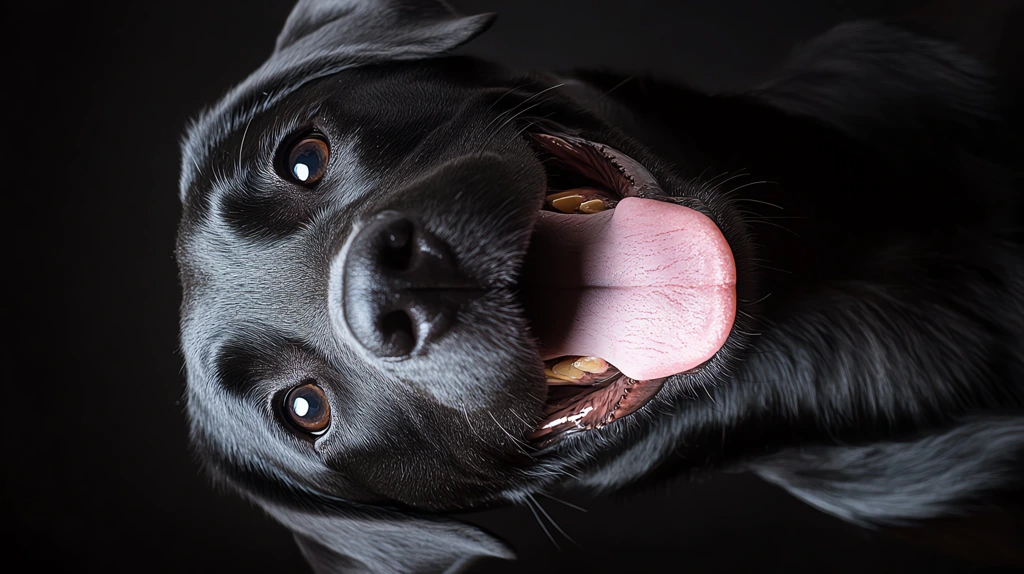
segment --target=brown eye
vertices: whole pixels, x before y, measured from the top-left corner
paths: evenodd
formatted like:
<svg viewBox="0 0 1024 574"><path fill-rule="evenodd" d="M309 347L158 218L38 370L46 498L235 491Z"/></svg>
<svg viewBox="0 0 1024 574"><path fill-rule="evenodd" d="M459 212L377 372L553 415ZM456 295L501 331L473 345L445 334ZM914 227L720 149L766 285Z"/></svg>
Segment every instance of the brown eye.
<svg viewBox="0 0 1024 574"><path fill-rule="evenodd" d="M329 148L327 142L321 137L317 135L311 135L301 139L291 146L288 152L286 166L290 178L296 182L305 185L312 185L318 182L325 173L329 157Z"/></svg>
<svg viewBox="0 0 1024 574"><path fill-rule="evenodd" d="M316 435L323 434L330 424L330 407L325 393L318 385L312 382L308 382L292 389L285 395L283 408L285 415L291 423L301 430Z"/></svg>

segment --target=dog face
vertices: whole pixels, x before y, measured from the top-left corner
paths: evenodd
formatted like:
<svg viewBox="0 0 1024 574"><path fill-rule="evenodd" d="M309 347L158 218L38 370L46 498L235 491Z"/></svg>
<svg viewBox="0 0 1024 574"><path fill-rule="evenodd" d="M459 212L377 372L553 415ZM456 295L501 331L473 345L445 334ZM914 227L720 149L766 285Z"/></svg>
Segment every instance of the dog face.
<svg viewBox="0 0 1024 574"><path fill-rule="evenodd" d="M560 307L573 305L550 293L585 270L568 268L546 251L564 249L555 236L565 220L607 220L614 211L644 219L649 202L669 200L655 159L603 118L581 110L571 98L557 95L557 79L522 75L491 65L459 58L415 62L376 61L294 85L263 86L264 90L290 90L254 112L231 104L198 122L186 147L195 163L184 184L186 211L178 243L186 292L182 333L190 370L190 402L195 433L225 468L258 463L279 482L346 500L438 510L457 509L505 496L551 470L534 465L535 446L557 447L569 433L595 431L644 407L674 368L647 377L620 375L618 364L562 375L557 358L571 353L548 351L547 376L535 330L558 331ZM678 212L718 240L722 235L713 221L725 216L693 194ZM733 314L731 252L724 244L722 314ZM729 324L708 349L697 349L688 360L695 365L714 362ZM558 195L575 198L584 195L571 215L563 215ZM594 440L574 446L594 449ZM541 118L557 114L559 124ZM548 393L556 385L570 392Z"/></svg>
<svg viewBox="0 0 1024 574"><path fill-rule="evenodd" d="M488 149L470 134L486 134L486 101L442 68L396 65L394 70L354 69L305 86L249 122L243 162L253 167L231 175L237 156L206 165L225 176L212 191L203 221L183 234L189 302L184 329L186 345L204 349L203 372L210 373L196 389L196 407L217 409L201 417L233 421L212 442L248 444L240 459L270 461L289 480L348 499L371 502L392 501L424 508L446 508L494 494L522 467L520 448L504 432L525 437L524 422L513 415L533 417L544 398L545 386L531 357L538 353L513 292L515 276L544 187L544 173L523 141L514 141L498 156L505 134ZM416 349L403 349L401 358L388 357L383 346L403 343L382 339L377 316L406 307L425 315L400 334L416 339ZM415 270L385 278L377 258L404 255L379 241L403 232L409 236L404 265ZM453 287L420 295L436 277ZM309 184L290 172L297 166L307 166ZM376 314L362 333L359 314ZM308 412L281 407L299 401ZM411 102L430 101L429 111Z"/></svg>
<svg viewBox="0 0 1024 574"><path fill-rule="evenodd" d="M458 510L505 499L556 479L566 465L610 449L644 427L656 402L670 400L665 378L687 369L692 377L708 377L727 363L726 345L735 312L735 273L731 250L721 230L733 231L729 212L619 130L610 114L598 114L570 94L556 77L523 74L463 57L418 60L462 43L487 27L488 17L460 18L428 1L399 15L388 3L299 2L266 65L193 125L185 143L178 253L184 290L182 337L189 375L188 402L194 440L219 476L287 517L296 499L325 508L366 504L416 511ZM614 265L615 252L566 262L551 253L593 249L587 237L608 234L613 224L632 234L646 217L660 218L663 201L679 223L710 237L692 249L718 252L707 270L697 263L680 273L712 275L712 294L681 293L716 331L656 372L636 371L571 348L558 349L581 302L557 295L568 287L601 282L587 268ZM629 259L657 258L657 247L641 244ZM389 30L366 45L359 36L374 25ZM597 318L575 330L600 330L615 319ZM559 237L584 218L595 230ZM608 352L629 363L630 351Z"/></svg>

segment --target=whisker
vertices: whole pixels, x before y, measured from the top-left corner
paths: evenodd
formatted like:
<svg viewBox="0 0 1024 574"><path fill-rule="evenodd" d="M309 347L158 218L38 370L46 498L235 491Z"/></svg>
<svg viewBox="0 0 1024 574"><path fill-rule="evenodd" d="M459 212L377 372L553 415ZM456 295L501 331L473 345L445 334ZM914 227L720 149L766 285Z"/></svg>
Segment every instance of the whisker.
<svg viewBox="0 0 1024 574"><path fill-rule="evenodd" d="M508 409L510 413L527 427L533 426L521 417L510 407Z"/></svg>
<svg viewBox="0 0 1024 574"><path fill-rule="evenodd" d="M494 108L502 99L511 93L515 91L528 85L529 84L525 83L518 86L511 88L506 91L493 102L488 107L486 111L488 112Z"/></svg>
<svg viewBox="0 0 1024 574"><path fill-rule="evenodd" d="M247 123L242 136L239 148L238 158L237 165L237 170L241 172L243 149L244 151L244 144L247 134L249 128L255 116L252 116Z"/></svg>
<svg viewBox="0 0 1024 574"><path fill-rule="evenodd" d="M784 210L784 208L775 204L760 200L749 198L740 198L738 199L731 199L731 201L736 202L749 202L761 204L776 208L780 210ZM736 191L735 189L731 191Z"/></svg>
<svg viewBox="0 0 1024 574"><path fill-rule="evenodd" d="M793 272L782 269L762 264L755 264L756 267L760 269L765 269L774 271L787 274L791 274Z"/></svg>
<svg viewBox="0 0 1024 574"><path fill-rule="evenodd" d="M555 85L540 91L527 98L512 108L498 115L489 122L481 131L486 133L488 129L492 125L503 118L508 114L513 113L520 107L534 99L554 89L564 86L564 83ZM487 138L488 141L493 135Z"/></svg>
<svg viewBox="0 0 1024 574"><path fill-rule="evenodd" d="M729 182L733 180L742 177L750 175L742 170L724 180L715 184L711 189L712 192L716 191ZM730 172L723 172L723 173L713 178L706 183L710 184L713 183L716 178L724 176ZM735 189L728 192L731 193L735 191Z"/></svg>
<svg viewBox="0 0 1024 574"><path fill-rule="evenodd" d="M466 406L465 401L463 401L461 405L461 409L464 415L469 431L479 440L483 441L483 439L477 432L475 427L470 420Z"/></svg>
<svg viewBox="0 0 1024 574"><path fill-rule="evenodd" d="M492 419L499 429L511 439L513 443L520 452L528 457L533 458L533 456L522 447L530 445L517 438L503 428L501 424L497 420L492 413L488 412L488 414Z"/></svg>
<svg viewBox="0 0 1024 574"><path fill-rule="evenodd" d="M533 126L540 121L548 118L555 114L553 112L530 122L523 128L521 129L512 136L503 144L498 153L504 152L508 145L521 135L524 132ZM549 158L552 159L558 159L556 158Z"/></svg>
<svg viewBox="0 0 1024 574"><path fill-rule="evenodd" d="M799 234L781 225L774 223L770 221L765 221L759 218L755 219L749 219L745 221L748 223L757 223L772 226L787 232L799 238L800 236Z"/></svg>
<svg viewBox="0 0 1024 574"><path fill-rule="evenodd" d="M542 470L546 475L551 476L561 475L576 480L580 480L579 476L573 474L567 470L558 468L543 468Z"/></svg>
<svg viewBox="0 0 1024 574"><path fill-rule="evenodd" d="M548 493L544 492L538 492L536 493L556 502L560 503L568 507L583 513L587 513L589 511L582 507L556 497Z"/></svg>
<svg viewBox="0 0 1024 574"><path fill-rule="evenodd" d="M728 171L724 171L720 173L703 182L704 184L709 186L715 182L718 178L724 177L732 173ZM733 175L737 177L745 174L742 170ZM711 166L707 166L700 176L703 177L703 174L707 172L707 170L711 168Z"/></svg>
<svg viewBox="0 0 1024 574"><path fill-rule="evenodd" d="M776 323L772 320L768 318L764 317L756 317L749 314L744 311L737 309L737 313L742 315L753 321L756 321L762 323L771 327L775 327Z"/></svg>
<svg viewBox="0 0 1024 574"><path fill-rule="evenodd" d="M758 180L760 181L749 182L739 186L730 190L730 193L734 193L742 189L752 186L762 184L776 184L778 183L773 181L767 180ZM781 207L778 209L782 209Z"/></svg>
<svg viewBox="0 0 1024 574"><path fill-rule="evenodd" d="M553 519L546 511L540 503L531 495L526 495L532 499L537 508L543 515L559 533L571 542L578 545L575 540L566 533Z"/></svg>
<svg viewBox="0 0 1024 574"><path fill-rule="evenodd" d="M604 92L603 96L607 96L632 80L635 79L635 76L629 76L605 92Z"/></svg>
<svg viewBox="0 0 1024 574"><path fill-rule="evenodd" d="M508 124L529 111L543 104L545 102L541 101L526 108L507 119L495 129L493 130L491 134L483 143L480 147L481 149L485 149L492 139Z"/></svg>
<svg viewBox="0 0 1024 574"><path fill-rule="evenodd" d="M764 301L770 297L772 293L768 293L759 299L755 301L749 303L749 305L756 305ZM747 302L742 300L740 301L746 304Z"/></svg>
<svg viewBox="0 0 1024 574"><path fill-rule="evenodd" d="M541 521L540 517L534 508L531 503L532 498L525 498L524 500L533 515L535 519L542 529L545 534L551 542L556 548L556 549L561 550L560 546L551 534L546 525Z"/></svg>

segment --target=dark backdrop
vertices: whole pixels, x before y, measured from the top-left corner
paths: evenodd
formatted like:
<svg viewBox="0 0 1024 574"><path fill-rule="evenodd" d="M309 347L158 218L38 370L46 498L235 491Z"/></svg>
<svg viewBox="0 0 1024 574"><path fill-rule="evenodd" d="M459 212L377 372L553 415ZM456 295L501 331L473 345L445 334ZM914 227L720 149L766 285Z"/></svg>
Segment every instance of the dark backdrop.
<svg viewBox="0 0 1024 574"><path fill-rule="evenodd" d="M4 539L15 551L4 560L27 559L31 569L52 567L149 571L305 571L305 567L287 532L238 498L212 489L189 453L180 399L183 390L182 357L176 353L178 289L172 251L177 218L178 138L187 119L256 67L268 54L291 3L247 0L182 0L171 2L38 2L6 3L2 102L6 114L2 180L6 258L2 314L7 335L3 348ZM479 571L549 572L653 569L657 565L695 572L754 570L953 572L973 566L850 527L817 512L750 476L725 475L703 484L667 485L655 493L585 502L586 515L546 501L549 512L580 546L561 539L561 552L547 540L527 508L513 508L472 517L517 546L520 562L480 564ZM899 12L916 3L730 0L659 3L638 1L471 1L454 2L466 11L498 10L497 26L465 50L524 67L595 65L672 75L715 90L758 81L795 44L845 18Z"/></svg>

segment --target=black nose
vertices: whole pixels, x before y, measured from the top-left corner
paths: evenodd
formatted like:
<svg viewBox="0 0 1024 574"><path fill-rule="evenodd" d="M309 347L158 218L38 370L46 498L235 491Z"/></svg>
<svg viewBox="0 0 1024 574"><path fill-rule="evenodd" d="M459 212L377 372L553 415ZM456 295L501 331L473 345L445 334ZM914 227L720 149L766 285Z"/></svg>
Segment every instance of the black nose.
<svg viewBox="0 0 1024 574"><path fill-rule="evenodd" d="M422 349L445 332L452 322L460 303L467 295L471 285L459 278L457 267L448 247L414 219L398 211L385 211L380 213L356 234L353 239L344 262L342 295L345 320L359 343L375 356L396 358L405 357Z"/></svg>

